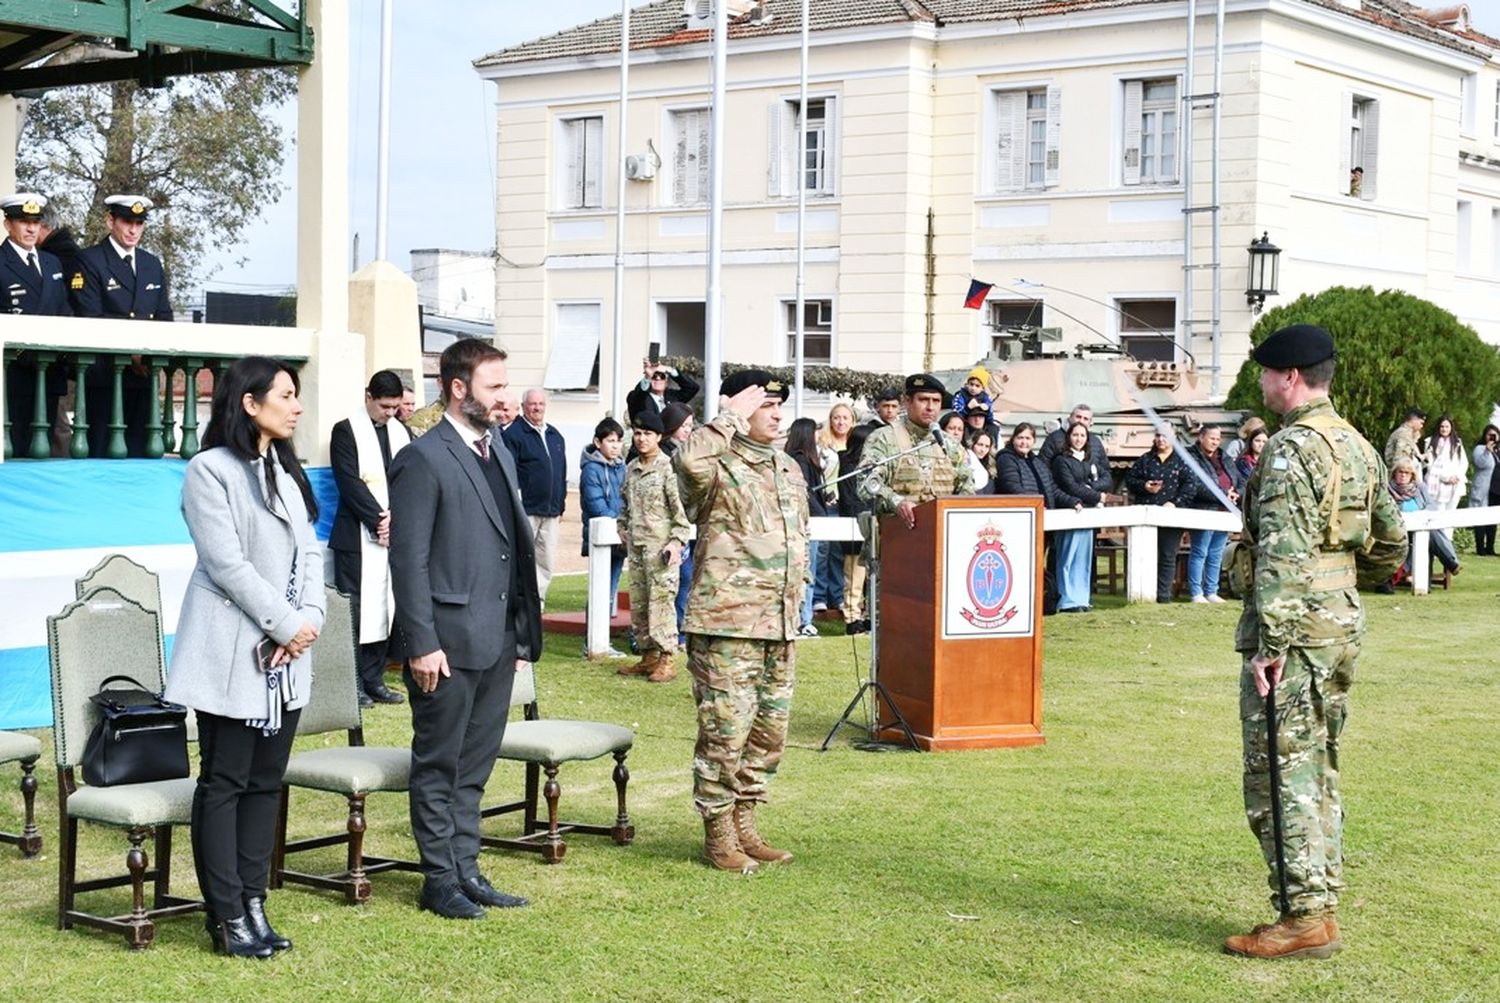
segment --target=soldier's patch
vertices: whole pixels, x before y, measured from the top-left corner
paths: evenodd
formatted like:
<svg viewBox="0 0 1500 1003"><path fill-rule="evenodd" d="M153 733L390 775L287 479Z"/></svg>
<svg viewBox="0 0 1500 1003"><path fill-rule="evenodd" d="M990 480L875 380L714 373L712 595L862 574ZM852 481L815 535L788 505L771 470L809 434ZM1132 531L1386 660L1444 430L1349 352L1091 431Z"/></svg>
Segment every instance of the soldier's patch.
<svg viewBox="0 0 1500 1003"><path fill-rule="evenodd" d="M81 273L76 273L70 281L70 289L75 290L82 290L84 287L84 275Z"/></svg>
<svg viewBox="0 0 1500 1003"><path fill-rule="evenodd" d="M1272 468L1278 470L1284 470L1288 469L1289 465L1287 458L1279 456L1273 459Z"/></svg>

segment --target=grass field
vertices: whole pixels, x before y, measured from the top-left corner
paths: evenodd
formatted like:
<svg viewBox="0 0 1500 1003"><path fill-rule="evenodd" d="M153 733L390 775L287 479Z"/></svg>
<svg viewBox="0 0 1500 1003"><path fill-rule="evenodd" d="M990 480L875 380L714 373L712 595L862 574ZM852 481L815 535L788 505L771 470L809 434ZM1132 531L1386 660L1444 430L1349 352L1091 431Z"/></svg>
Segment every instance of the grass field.
<svg viewBox="0 0 1500 1003"><path fill-rule="evenodd" d="M1340 914L1346 950L1330 962L1253 963L1220 954L1221 938L1271 917L1263 865L1241 815L1234 606L1122 606L1105 596L1092 614L1050 618L1045 627L1044 747L926 755L855 751L852 731L827 754L815 750L855 686L868 646L832 633L801 644L790 747L761 827L798 860L750 879L715 873L696 861L703 830L690 805L689 775L694 722L686 678L656 687L580 660L578 638L555 636L538 672L545 714L622 722L637 729L630 806L639 836L630 848L579 836L561 866L546 867L533 855L487 852L482 864L498 887L530 896L534 906L472 923L446 922L416 910L417 875L377 875L372 903L356 910L333 894L295 888L273 893L267 908L296 949L265 964L213 957L197 918L163 922L152 950L132 955L117 936L55 929L55 774L42 764L43 857L27 861L0 847L0 981L9 999L918 1000L1500 1000L1500 790L1500 706L1495 641L1500 562L1471 558L1449 594L1369 598L1371 629L1354 688L1344 746L1348 895ZM571 814L613 817L608 760L564 768L564 804ZM404 796L371 799L369 849L411 856ZM302 834L341 828L340 798L294 794L293 827ZM98 874L123 859L123 837L94 827L82 834L85 869ZM380 708L365 717L371 744L406 744L410 731L405 708ZM7 768L0 827L18 827L21 801ZM581 606L582 578L554 582L553 606ZM185 831L176 860L180 891L193 889ZM491 789L509 797L521 771L500 768Z"/></svg>

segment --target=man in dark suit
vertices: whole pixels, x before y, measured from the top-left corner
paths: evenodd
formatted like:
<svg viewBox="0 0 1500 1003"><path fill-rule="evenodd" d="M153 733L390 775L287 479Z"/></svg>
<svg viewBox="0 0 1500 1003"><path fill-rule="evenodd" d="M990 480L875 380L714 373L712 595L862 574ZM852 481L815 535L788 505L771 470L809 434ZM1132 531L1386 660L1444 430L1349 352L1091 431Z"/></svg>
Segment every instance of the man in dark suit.
<svg viewBox="0 0 1500 1003"><path fill-rule="evenodd" d="M434 427L395 456L391 465L391 567L398 621L410 654L406 676L413 723L410 814L425 879L419 906L453 920L483 918L483 905L501 908L525 905L527 900L499 892L478 872L480 801L502 740L515 674L540 656L542 635L533 546L510 453L493 447L490 435L508 379L505 353L478 339L463 339L446 348L440 360L441 393L446 412Z"/></svg>
<svg viewBox="0 0 1500 1003"><path fill-rule="evenodd" d="M47 203L46 198L34 193L19 193L0 198L0 209L3 213L6 238L0 245L0 312L49 316L71 315L63 267L55 256L39 248L41 222ZM11 422L10 433L14 455L18 457L32 456L31 443L37 400L37 363L27 354L6 366L6 401ZM62 367L54 364L48 379L45 404L48 429L60 393L54 392ZM50 454L50 445L37 458Z"/></svg>
<svg viewBox="0 0 1500 1003"><path fill-rule="evenodd" d="M76 271L69 282L74 312L79 316L171 321L173 317L167 281L160 259L139 247L147 216L155 204L141 195L109 195L105 200L108 236L102 241L79 252ZM147 413L153 402L146 369L137 357L123 373L122 388L127 456L145 456ZM90 368L86 377L89 455L98 459L107 456L111 417L112 367L102 359Z"/></svg>
<svg viewBox="0 0 1500 1003"><path fill-rule="evenodd" d="M402 703L404 698L386 685L384 676L386 663L400 646L392 644L389 561L388 556L390 521L388 474L392 457L408 444L411 438L399 421L393 421L401 406L403 388L398 374L386 369L372 375L365 393L363 412L336 423L331 431L330 464L341 497L328 542L334 558L334 584L350 596L358 633L360 706L371 707L376 703Z"/></svg>

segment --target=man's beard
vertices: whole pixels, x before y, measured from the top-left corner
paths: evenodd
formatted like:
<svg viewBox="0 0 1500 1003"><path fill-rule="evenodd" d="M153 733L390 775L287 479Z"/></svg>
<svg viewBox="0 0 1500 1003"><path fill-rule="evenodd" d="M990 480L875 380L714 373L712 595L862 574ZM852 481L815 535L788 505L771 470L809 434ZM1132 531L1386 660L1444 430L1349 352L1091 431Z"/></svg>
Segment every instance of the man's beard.
<svg viewBox="0 0 1500 1003"><path fill-rule="evenodd" d="M487 432L491 430L490 409L472 396L467 396L460 403L460 413L464 420L476 431Z"/></svg>

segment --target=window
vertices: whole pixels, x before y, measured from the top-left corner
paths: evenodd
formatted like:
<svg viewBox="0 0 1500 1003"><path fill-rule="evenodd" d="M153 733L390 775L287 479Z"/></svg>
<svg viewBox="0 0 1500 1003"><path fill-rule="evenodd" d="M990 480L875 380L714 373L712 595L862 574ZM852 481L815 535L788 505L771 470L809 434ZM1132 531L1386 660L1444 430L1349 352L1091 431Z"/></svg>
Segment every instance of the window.
<svg viewBox="0 0 1500 1003"><path fill-rule="evenodd" d="M1456 209L1456 228L1455 273L1469 273L1472 268L1472 238L1473 204L1469 201L1458 201Z"/></svg>
<svg viewBox="0 0 1500 1003"><path fill-rule="evenodd" d="M1060 124L1060 88L1049 88L1021 91L999 91L994 94L995 158L992 189L999 192L1046 188L1058 184Z"/></svg>
<svg viewBox="0 0 1500 1003"><path fill-rule="evenodd" d="M1494 128L1494 138L1500 141L1500 81L1497 81L1495 93Z"/></svg>
<svg viewBox="0 0 1500 1003"><path fill-rule="evenodd" d="M808 194L827 196L835 194L834 116L836 103L833 97L809 98L804 123L799 100L777 100L771 105L768 122L768 196L775 198L794 197L799 174ZM797 165L799 128L805 131L806 156L803 165Z"/></svg>
<svg viewBox="0 0 1500 1003"><path fill-rule="evenodd" d="M704 108L670 112L673 144L672 204L677 205L696 205L707 201L709 189L709 110Z"/></svg>
<svg viewBox="0 0 1500 1003"><path fill-rule="evenodd" d="M602 204L601 198L603 165L603 117L591 116L563 120L561 124L564 174L562 182L563 192L562 207L569 209L599 208Z"/></svg>
<svg viewBox="0 0 1500 1003"><path fill-rule="evenodd" d="M1460 81L1460 131L1463 135L1472 137L1477 135L1478 127L1478 101L1479 79L1477 73L1464 74Z"/></svg>
<svg viewBox="0 0 1500 1003"><path fill-rule="evenodd" d="M1491 246L1490 275L1496 278L1500 278L1500 209L1491 209Z"/></svg>
<svg viewBox="0 0 1500 1003"><path fill-rule="evenodd" d="M1137 361L1174 361L1176 356L1176 301L1172 299L1122 299L1117 302L1121 347Z"/></svg>
<svg viewBox="0 0 1500 1003"><path fill-rule="evenodd" d="M806 299L803 304L804 363L810 365L832 365L832 339L833 329L831 301ZM787 365L794 365L796 357L796 301L783 302L787 336Z"/></svg>
<svg viewBox="0 0 1500 1003"><path fill-rule="evenodd" d="M1019 328L1039 328L1044 326L1044 306L1041 300L1033 299L1004 300L991 298L988 303L991 334L990 354L1000 359L1008 359L1018 355L1013 349L1015 338L1007 333Z"/></svg>
<svg viewBox="0 0 1500 1003"><path fill-rule="evenodd" d="M1343 98L1344 140L1341 144L1340 189L1347 196L1364 200L1376 199L1378 167L1379 102L1375 99L1346 92Z"/></svg>
<svg viewBox="0 0 1500 1003"><path fill-rule="evenodd" d="M1178 180L1178 80L1171 78L1125 81L1125 109L1122 180L1128 185L1175 184Z"/></svg>
<svg viewBox="0 0 1500 1003"><path fill-rule="evenodd" d="M576 390L597 389L598 379L602 308L599 303L565 303L557 304L551 349L542 385L548 390Z"/></svg>

